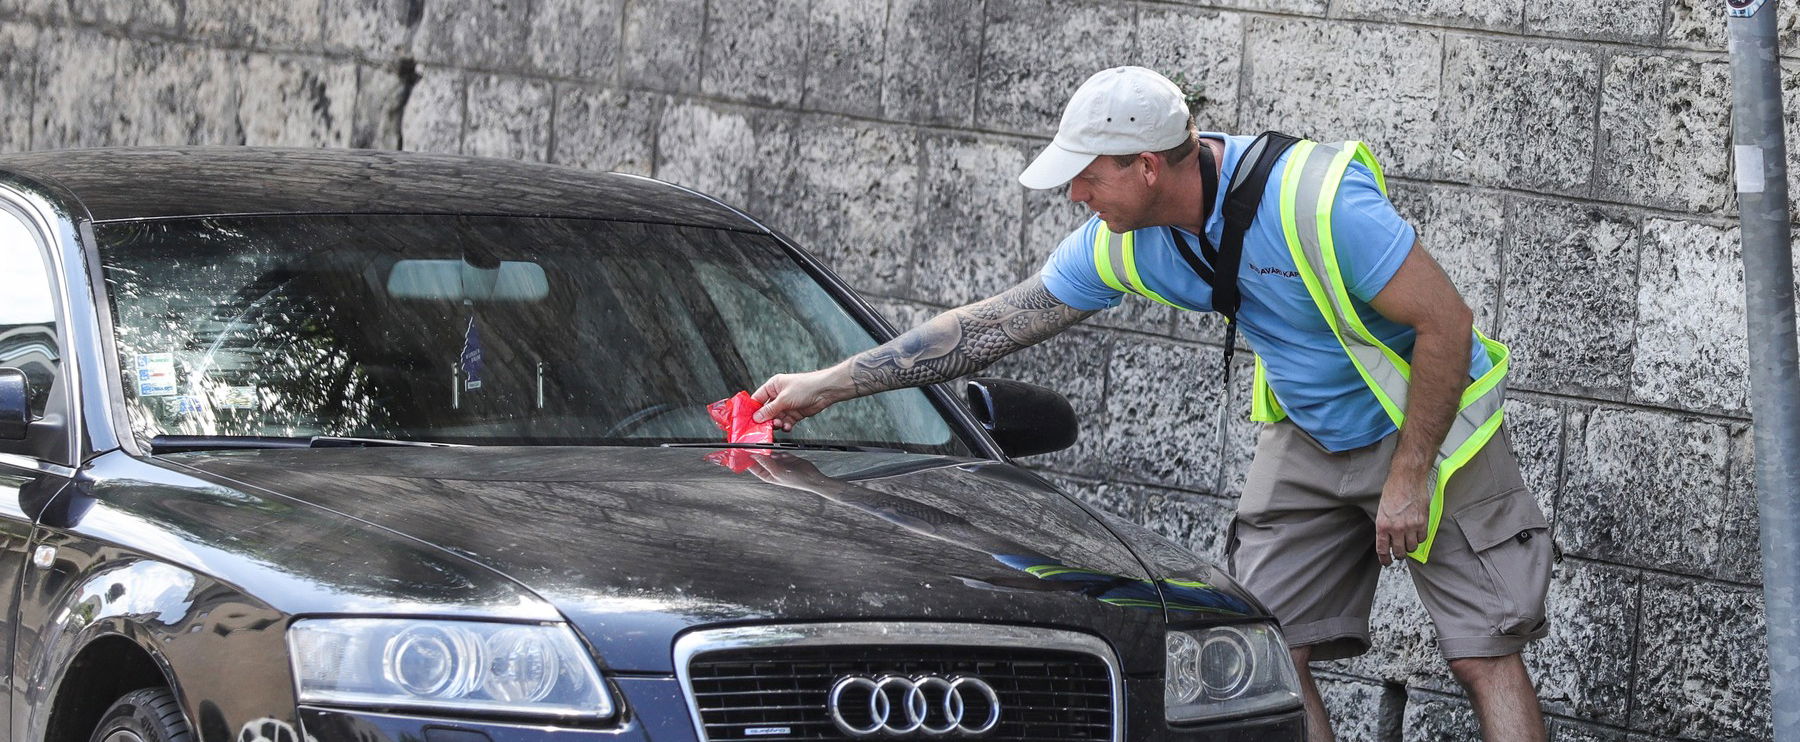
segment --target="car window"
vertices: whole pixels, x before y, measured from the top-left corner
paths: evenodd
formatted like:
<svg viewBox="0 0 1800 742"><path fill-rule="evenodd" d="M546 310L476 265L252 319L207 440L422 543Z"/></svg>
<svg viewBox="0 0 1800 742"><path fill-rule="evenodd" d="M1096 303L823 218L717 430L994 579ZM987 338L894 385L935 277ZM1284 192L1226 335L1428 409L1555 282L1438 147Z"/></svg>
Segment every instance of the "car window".
<svg viewBox="0 0 1800 742"><path fill-rule="evenodd" d="M0 271L0 366L23 370L31 385L31 410L34 415L42 415L55 384L60 357L56 339L55 310L51 292L51 275L37 230L6 209L0 209L0 264L6 267Z"/></svg>
<svg viewBox="0 0 1800 742"><path fill-rule="evenodd" d="M644 444L722 441L704 405L757 385L773 373L822 367L875 344L872 336L771 237L725 230L583 220L397 215L308 215L159 221L96 225L134 429L140 435L362 436L495 444ZM926 452L966 454L969 450L924 393L909 390L836 405L779 440L893 447Z"/></svg>

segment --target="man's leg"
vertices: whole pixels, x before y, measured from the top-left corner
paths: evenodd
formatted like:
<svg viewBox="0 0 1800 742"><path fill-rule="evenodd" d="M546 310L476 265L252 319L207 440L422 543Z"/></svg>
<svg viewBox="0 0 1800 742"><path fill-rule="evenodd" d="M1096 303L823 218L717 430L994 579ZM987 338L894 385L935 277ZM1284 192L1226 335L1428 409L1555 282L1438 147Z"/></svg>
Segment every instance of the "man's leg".
<svg viewBox="0 0 1800 742"><path fill-rule="evenodd" d="M1298 673L1306 716L1307 742L1336 742L1328 716L1310 670L1311 647L1302 647L1289 648Z"/></svg>
<svg viewBox="0 0 1800 742"><path fill-rule="evenodd" d="M1547 734L1536 692L1519 653L1496 657L1472 657L1448 661L1452 672L1468 692L1473 702L1485 742L1545 742Z"/></svg>

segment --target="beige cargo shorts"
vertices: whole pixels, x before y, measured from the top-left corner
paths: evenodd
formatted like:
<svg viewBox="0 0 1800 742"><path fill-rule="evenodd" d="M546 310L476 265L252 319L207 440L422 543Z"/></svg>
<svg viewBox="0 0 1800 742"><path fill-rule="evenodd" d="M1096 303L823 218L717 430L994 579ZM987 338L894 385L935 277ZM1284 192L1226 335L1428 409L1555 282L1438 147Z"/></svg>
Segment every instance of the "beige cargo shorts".
<svg viewBox="0 0 1800 742"><path fill-rule="evenodd" d="M1312 646L1311 660L1326 660L1357 656L1370 649L1369 618L1381 566L1375 552L1375 515L1399 434L1367 446L1340 453L1329 452L1291 422L1268 424L1262 431L1227 547L1229 570L1277 616L1290 647ZM1419 597L1435 625L1440 650L1446 659L1509 655L1546 633L1545 601L1554 551L1545 517L1527 490L1504 429L1451 479L1445 495L1445 510L1427 563L1403 559Z"/></svg>

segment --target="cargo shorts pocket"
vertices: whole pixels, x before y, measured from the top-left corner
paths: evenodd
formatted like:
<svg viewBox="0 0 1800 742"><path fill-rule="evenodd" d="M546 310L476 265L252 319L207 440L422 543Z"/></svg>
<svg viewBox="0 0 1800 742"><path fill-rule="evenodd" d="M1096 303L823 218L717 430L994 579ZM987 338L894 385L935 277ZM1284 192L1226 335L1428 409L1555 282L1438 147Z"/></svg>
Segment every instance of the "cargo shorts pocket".
<svg viewBox="0 0 1800 742"><path fill-rule="evenodd" d="M1492 589L1489 597L1465 596L1472 603L1489 606L1494 630L1500 635L1529 636L1541 631L1545 622L1545 602L1551 574L1552 549L1548 523L1533 498L1524 489L1512 489L1464 508L1452 516L1468 541L1477 564L1471 566L1482 571Z"/></svg>

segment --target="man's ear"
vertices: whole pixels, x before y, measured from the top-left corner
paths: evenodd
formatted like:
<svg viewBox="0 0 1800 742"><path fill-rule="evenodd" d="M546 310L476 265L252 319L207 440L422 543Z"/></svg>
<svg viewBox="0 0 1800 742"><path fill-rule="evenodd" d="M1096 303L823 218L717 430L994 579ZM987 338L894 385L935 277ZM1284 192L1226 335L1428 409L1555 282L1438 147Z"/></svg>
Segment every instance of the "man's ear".
<svg viewBox="0 0 1800 742"><path fill-rule="evenodd" d="M1133 164L1139 164L1143 166L1142 176L1147 186L1153 186L1167 173L1166 164L1159 155L1147 152L1142 152L1137 155L1137 161Z"/></svg>

